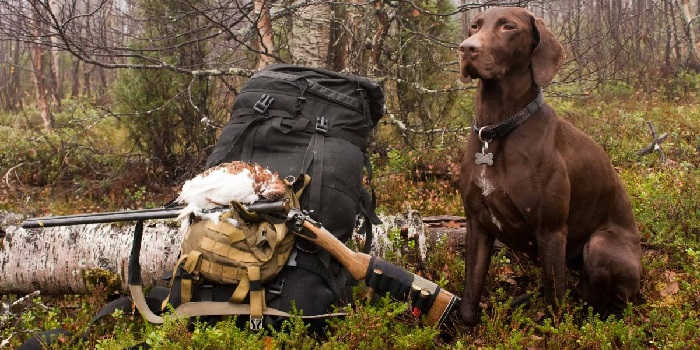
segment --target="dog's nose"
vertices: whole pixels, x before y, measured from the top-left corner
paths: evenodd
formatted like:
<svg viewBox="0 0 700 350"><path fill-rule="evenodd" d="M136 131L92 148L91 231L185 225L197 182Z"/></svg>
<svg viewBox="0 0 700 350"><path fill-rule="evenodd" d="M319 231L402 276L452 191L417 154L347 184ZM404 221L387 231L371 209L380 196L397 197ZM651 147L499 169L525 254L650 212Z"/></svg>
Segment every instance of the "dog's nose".
<svg viewBox="0 0 700 350"><path fill-rule="evenodd" d="M459 49L462 54L471 54L471 55L475 54L479 52L481 48L481 45L479 41L473 36L464 40L460 45Z"/></svg>

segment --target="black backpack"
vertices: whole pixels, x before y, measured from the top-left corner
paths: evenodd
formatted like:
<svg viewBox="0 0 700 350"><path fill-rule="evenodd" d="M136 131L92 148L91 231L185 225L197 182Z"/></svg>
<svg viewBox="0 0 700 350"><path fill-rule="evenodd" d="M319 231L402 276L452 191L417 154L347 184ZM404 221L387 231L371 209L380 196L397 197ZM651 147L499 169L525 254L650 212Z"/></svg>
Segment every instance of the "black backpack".
<svg viewBox="0 0 700 350"><path fill-rule="evenodd" d="M357 214L364 216L363 230L367 236L364 250L368 252L371 242L371 225L381 223L374 212L375 206L374 193L368 193L362 183L364 167L371 179L371 170L366 150L371 132L384 112L384 93L376 83L361 77L301 66L279 64L270 66L251 77L237 97L229 120L207 162L207 167L235 160L254 162L278 172L281 177L310 173L312 180L301 199L301 208L312 211L312 216L343 242L352 234ZM307 315L326 312L329 306L340 298L348 296L349 275L325 252L306 240L297 240L297 248L288 265L279 275L275 283L280 287L280 293L268 296L268 305L287 311L292 301ZM318 278L322 286L314 286L314 278ZM267 286L267 290L275 290L275 286Z"/></svg>
<svg viewBox="0 0 700 350"><path fill-rule="evenodd" d="M234 160L251 161L277 171L283 177L309 173L313 178L301 199L302 209L315 211L311 215L341 240L346 241L353 231L356 215L361 213L365 217L363 229L367 235L364 250L368 252L371 242L371 225L380 223L374 212L374 194L369 194L362 185L362 171L365 166L371 179L371 171L366 153L370 133L384 113L384 96L381 87L364 78L336 73L321 69L289 65L271 65L251 78L236 99L230 119L207 162L207 167ZM320 251L306 240L296 239L297 248L276 278L265 286L265 299L267 305L282 311L291 311L293 305L305 315L315 315L327 313L331 305L349 297L349 288L354 282L347 271L324 251ZM159 286L153 287L145 299L149 309L158 311L166 298L175 307L181 304L180 280L185 272L180 268L173 277L176 281L171 289ZM191 301L228 301L236 287L207 281L193 287ZM90 325L117 309L133 313L132 300L128 297L122 297L104 306L93 319ZM40 348L41 343L51 344L61 334L69 334L62 330L43 331L26 341L22 348ZM322 330L323 318L310 321L312 330ZM266 317L264 322L279 328L282 319Z"/></svg>

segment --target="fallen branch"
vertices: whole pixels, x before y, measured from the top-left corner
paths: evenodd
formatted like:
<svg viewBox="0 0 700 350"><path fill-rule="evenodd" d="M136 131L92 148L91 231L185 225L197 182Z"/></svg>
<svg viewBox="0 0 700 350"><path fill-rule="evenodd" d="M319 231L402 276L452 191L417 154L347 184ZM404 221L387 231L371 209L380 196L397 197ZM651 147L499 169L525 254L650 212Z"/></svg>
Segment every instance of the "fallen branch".
<svg viewBox="0 0 700 350"><path fill-rule="evenodd" d="M14 188L9 181L9 177L12 171L16 169L24 164L24 162L20 162L20 163L12 167L5 173L4 178L5 181L9 189L13 190Z"/></svg>
<svg viewBox="0 0 700 350"><path fill-rule="evenodd" d="M402 121L396 118L396 115L392 113L387 113L386 116L389 119L384 119L389 123L394 125L403 132L408 132L416 134L433 134L456 133L463 133L471 129L471 127L462 127L451 129L445 128L423 129L417 129L409 127Z"/></svg>
<svg viewBox="0 0 700 350"><path fill-rule="evenodd" d="M22 297L10 304L4 303L0 304L0 329L5 328L8 322L16 318L17 315L21 315L24 310L32 303L32 299L40 295L40 291L36 290ZM16 334L12 333L8 338L0 342L0 348L3 348L8 345L11 339ZM36 304L40 306L47 311L48 307L39 302Z"/></svg>

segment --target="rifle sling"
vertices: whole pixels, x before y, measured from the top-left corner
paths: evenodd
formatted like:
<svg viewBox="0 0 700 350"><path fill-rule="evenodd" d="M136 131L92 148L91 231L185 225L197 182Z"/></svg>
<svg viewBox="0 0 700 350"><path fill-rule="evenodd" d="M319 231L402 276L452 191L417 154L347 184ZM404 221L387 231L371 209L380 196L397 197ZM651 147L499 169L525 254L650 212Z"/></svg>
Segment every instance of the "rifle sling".
<svg viewBox="0 0 700 350"><path fill-rule="evenodd" d="M238 304L227 302L199 301L201 302L188 302L180 305L174 310L176 315L183 317L209 316L216 315L250 315L251 309L249 304ZM144 318L151 323L160 324L164 322L163 318L153 313L148 306L145 299L141 285L129 285L129 287L134 304ZM284 317L288 318L293 316L288 313L271 307L267 307L262 310L262 315ZM317 319L331 317L339 317L346 316L347 313L340 312L336 313L332 313L304 316L299 316L303 319Z"/></svg>

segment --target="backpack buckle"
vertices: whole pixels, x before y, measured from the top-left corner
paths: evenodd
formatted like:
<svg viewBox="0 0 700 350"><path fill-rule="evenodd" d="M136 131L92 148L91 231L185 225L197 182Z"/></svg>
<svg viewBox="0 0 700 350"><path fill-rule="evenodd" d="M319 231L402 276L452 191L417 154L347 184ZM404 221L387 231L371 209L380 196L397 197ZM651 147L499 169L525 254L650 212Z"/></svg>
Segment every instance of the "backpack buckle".
<svg viewBox="0 0 700 350"><path fill-rule="evenodd" d="M259 331L262 327L263 321L263 317L253 317L251 314L249 323L250 325L250 329L254 331Z"/></svg>
<svg viewBox="0 0 700 350"><path fill-rule="evenodd" d="M274 295L281 296L286 284L286 280L282 279L280 283L278 285L268 286L266 289L267 292Z"/></svg>
<svg viewBox="0 0 700 350"><path fill-rule="evenodd" d="M253 109L256 112L260 114L265 114L272 103L274 102L274 98L273 98L267 94L262 94L259 100L254 104Z"/></svg>
<svg viewBox="0 0 700 350"><path fill-rule="evenodd" d="M315 130L320 133L325 135L328 131L329 124L328 119L324 116L319 116L321 117L317 117L316 121Z"/></svg>

